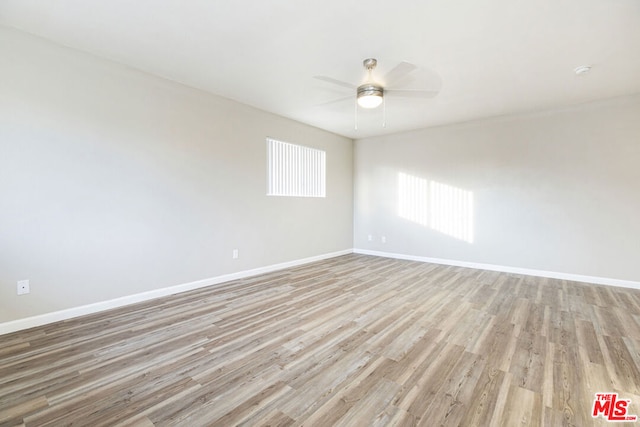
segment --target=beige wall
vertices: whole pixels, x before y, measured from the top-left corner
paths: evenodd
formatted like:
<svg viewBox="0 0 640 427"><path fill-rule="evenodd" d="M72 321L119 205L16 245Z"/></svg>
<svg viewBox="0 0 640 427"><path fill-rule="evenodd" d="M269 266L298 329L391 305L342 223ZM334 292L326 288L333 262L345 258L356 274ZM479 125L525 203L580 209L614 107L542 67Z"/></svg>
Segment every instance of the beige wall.
<svg viewBox="0 0 640 427"><path fill-rule="evenodd" d="M640 280L640 96L631 96L558 111L485 120L355 141L355 218L354 247L360 249L469 262L634 281Z"/></svg>
<svg viewBox="0 0 640 427"><path fill-rule="evenodd" d="M16 31L0 28L0 265L0 323L220 275L352 248L352 141L342 137L136 71L120 65L43 41ZM327 150L327 198L279 198L266 196L266 136ZM16 296L16 281L30 279L31 294ZM240 259L232 260L232 249L239 249Z"/></svg>

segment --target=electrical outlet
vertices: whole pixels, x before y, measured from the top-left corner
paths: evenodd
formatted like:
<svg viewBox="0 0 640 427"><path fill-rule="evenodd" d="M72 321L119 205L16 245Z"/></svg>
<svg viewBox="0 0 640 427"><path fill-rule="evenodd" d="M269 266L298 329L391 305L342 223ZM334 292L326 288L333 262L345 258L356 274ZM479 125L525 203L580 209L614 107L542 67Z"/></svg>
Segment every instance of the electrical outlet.
<svg viewBox="0 0 640 427"><path fill-rule="evenodd" d="M232 253L232 258L234 259L238 259L239 257L239 253L238 249L234 249Z"/></svg>
<svg viewBox="0 0 640 427"><path fill-rule="evenodd" d="M386 236L381 236L381 241L382 243L386 243Z"/></svg>
<svg viewBox="0 0 640 427"><path fill-rule="evenodd" d="M368 236L368 241L372 241L373 239L373 237L370 233Z"/></svg>
<svg viewBox="0 0 640 427"><path fill-rule="evenodd" d="M17 282L17 294L20 295L26 294L30 293L30 289L29 280L22 280Z"/></svg>

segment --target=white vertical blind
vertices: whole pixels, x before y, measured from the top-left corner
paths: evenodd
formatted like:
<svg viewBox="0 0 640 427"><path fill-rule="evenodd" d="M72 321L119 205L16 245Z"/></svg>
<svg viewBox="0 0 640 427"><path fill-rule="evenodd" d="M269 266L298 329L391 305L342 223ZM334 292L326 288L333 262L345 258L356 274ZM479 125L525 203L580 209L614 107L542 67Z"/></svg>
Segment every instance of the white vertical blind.
<svg viewBox="0 0 640 427"><path fill-rule="evenodd" d="M268 166L268 182L267 195L280 196L315 197L326 197L326 155L325 151L267 138Z"/></svg>

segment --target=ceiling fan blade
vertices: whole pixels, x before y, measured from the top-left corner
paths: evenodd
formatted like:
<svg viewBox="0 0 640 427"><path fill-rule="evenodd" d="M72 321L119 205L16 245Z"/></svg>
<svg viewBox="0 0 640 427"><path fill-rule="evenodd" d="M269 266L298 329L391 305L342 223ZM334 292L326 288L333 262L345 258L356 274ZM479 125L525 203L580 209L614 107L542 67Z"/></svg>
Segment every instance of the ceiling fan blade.
<svg viewBox="0 0 640 427"><path fill-rule="evenodd" d="M386 73L382 80L386 86L390 86L418 68L416 65L403 61Z"/></svg>
<svg viewBox="0 0 640 427"><path fill-rule="evenodd" d="M384 93L395 97L416 98L430 98L435 97L438 93L438 91L413 90L412 90L385 90Z"/></svg>
<svg viewBox="0 0 640 427"><path fill-rule="evenodd" d="M355 96L351 95L349 96L343 97L326 102L314 105L317 106L322 106L329 105L345 101L346 100L351 100L355 98Z"/></svg>
<svg viewBox="0 0 640 427"><path fill-rule="evenodd" d="M330 77L324 76L314 76L314 78L323 81L337 85L346 88L354 90L357 88L355 85L335 79Z"/></svg>

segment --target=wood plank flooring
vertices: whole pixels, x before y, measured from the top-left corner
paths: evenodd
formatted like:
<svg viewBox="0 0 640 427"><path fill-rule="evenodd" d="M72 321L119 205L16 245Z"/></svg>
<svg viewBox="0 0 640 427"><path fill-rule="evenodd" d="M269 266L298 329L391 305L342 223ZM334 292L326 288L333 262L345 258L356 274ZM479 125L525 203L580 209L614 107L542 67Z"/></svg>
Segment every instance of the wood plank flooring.
<svg viewBox="0 0 640 427"><path fill-rule="evenodd" d="M609 425L602 417L593 420L591 413L595 392L617 392L621 398L630 399L629 413L640 415L640 291L353 254L15 333L0 336L0 425L52 426L73 425L112 426L304 425L309 426L376 426L399 425L450 426L574 426Z"/></svg>

